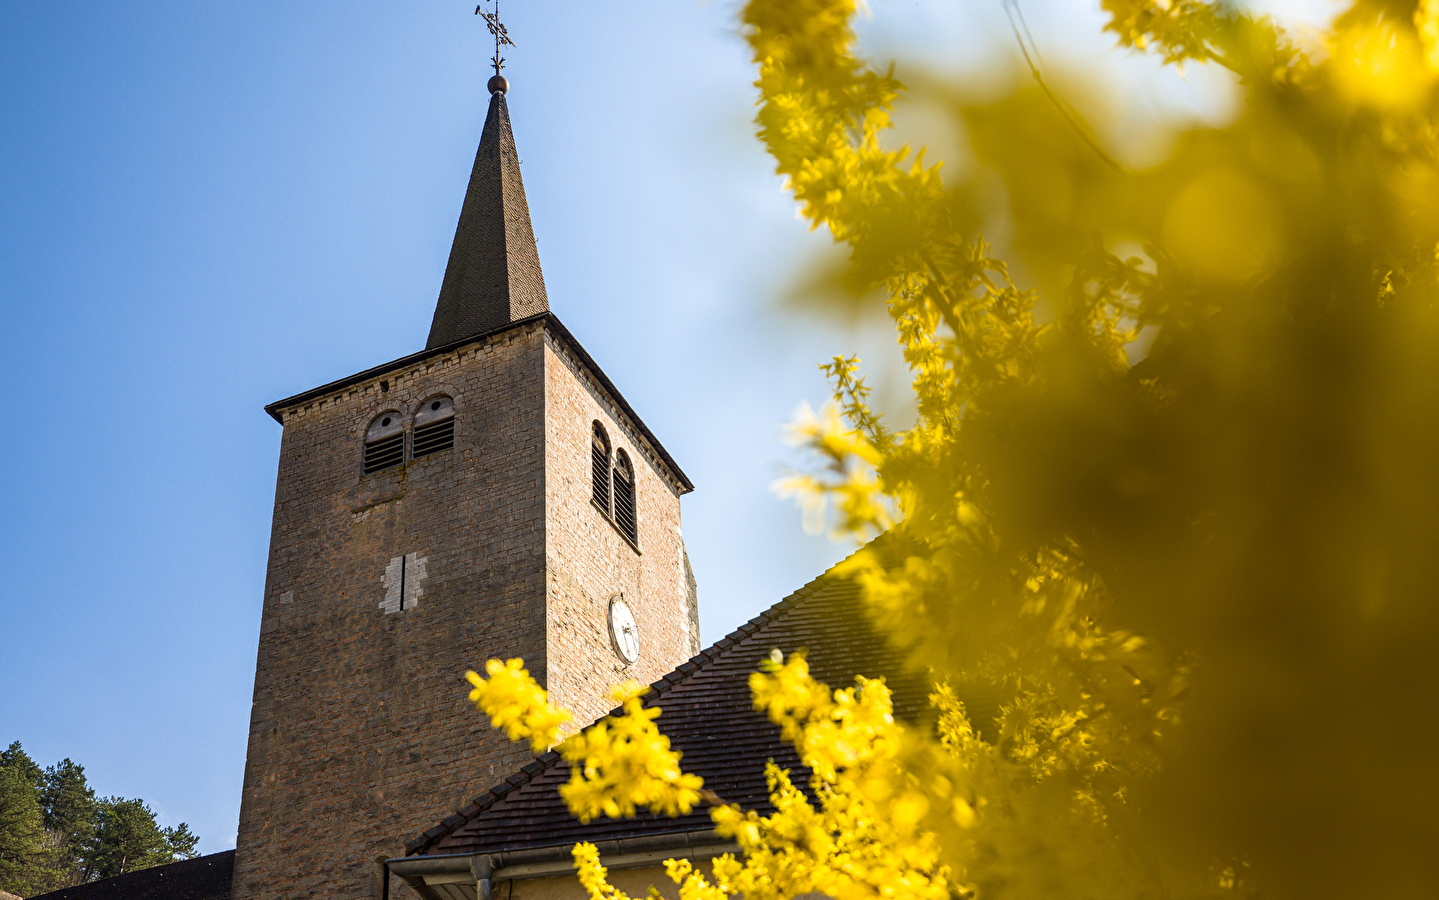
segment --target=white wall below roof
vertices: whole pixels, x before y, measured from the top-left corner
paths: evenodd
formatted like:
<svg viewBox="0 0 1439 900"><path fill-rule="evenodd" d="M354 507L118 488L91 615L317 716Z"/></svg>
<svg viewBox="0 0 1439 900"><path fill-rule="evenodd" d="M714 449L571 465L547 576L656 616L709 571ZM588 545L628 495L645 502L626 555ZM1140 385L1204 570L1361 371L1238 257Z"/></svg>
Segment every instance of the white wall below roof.
<svg viewBox="0 0 1439 900"><path fill-rule="evenodd" d="M493 900L588 900L586 893L575 876L516 881L497 886ZM678 897L678 888L668 876L662 866L611 870L607 877L611 885L621 890L631 898L647 897L650 886L657 888L663 897ZM698 865L705 877L713 883L712 859L706 859ZM797 895L791 900L829 900L828 896L818 892Z"/></svg>
<svg viewBox="0 0 1439 900"><path fill-rule="evenodd" d="M587 895L576 876L566 876L509 882L504 894L497 893L494 900L587 900ZM679 893L661 865L642 868L626 869L608 872L608 879L612 885L633 898L645 897L652 885L663 895L675 896ZM712 877L710 861L701 863L707 877Z"/></svg>
<svg viewBox="0 0 1439 900"><path fill-rule="evenodd" d="M574 874L548 877L523 879L496 879L492 891L492 900L587 900L587 894ZM611 884L633 898L646 897L651 886L657 887L662 895L677 896L678 891L661 864L640 867L611 869L607 877ZM426 885L431 892L444 900L476 900L475 883L467 873L426 876ZM712 858L706 858L697 864L707 878L713 879Z"/></svg>

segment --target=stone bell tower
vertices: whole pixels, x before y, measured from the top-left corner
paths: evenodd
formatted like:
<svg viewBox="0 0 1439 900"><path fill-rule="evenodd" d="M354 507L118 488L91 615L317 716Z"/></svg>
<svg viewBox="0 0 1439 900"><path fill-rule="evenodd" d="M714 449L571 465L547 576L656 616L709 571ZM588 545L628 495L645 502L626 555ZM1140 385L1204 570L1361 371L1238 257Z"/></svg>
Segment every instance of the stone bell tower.
<svg viewBox="0 0 1439 900"><path fill-rule="evenodd" d="M233 898L375 898L380 888L375 859L402 855L404 843L529 761L529 749L510 743L467 704L464 672L492 658L523 657L531 673L584 722L607 712L606 688L623 677L652 682L699 650L696 591L680 531L680 497L693 486L593 360L549 309L506 105L507 82L497 76L426 349L266 406L283 428L233 886Z"/></svg>

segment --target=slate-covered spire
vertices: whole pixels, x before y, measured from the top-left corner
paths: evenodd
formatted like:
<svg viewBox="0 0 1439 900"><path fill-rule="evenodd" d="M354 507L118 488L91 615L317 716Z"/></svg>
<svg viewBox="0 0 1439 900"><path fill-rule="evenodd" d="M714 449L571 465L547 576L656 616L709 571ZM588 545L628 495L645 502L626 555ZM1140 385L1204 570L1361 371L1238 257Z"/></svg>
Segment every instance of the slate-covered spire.
<svg viewBox="0 0 1439 900"><path fill-rule="evenodd" d="M508 82L498 75L490 80L491 100L428 339L427 348L439 347L545 311L549 308L505 98Z"/></svg>

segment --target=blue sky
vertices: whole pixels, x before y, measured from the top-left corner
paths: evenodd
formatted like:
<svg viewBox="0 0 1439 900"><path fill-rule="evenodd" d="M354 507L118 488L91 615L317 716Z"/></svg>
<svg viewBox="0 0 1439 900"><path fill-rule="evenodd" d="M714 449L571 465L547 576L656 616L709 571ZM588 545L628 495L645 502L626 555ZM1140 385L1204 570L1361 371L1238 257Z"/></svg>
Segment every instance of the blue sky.
<svg viewBox="0 0 1439 900"><path fill-rule="evenodd" d="M0 743L18 739L44 765L67 756L83 764L98 792L146 798L166 825L187 820L207 853L234 846L280 429L260 408L268 402L423 348L484 113L487 36L465 1L74 4L36 1L0 4L0 365L12 428L0 446L1 537L9 561L0 585ZM580 4L510 0L503 13L518 46L507 53L511 112L551 303L698 486L684 502L684 531L698 579L707 644L813 577L845 549L801 532L798 514L768 490L790 458L778 437L798 402L826 397L816 362L853 350L877 362L883 392L894 394L892 337L872 323L799 317L777 301L829 252L827 237L806 232L751 132L753 77L729 1ZM864 31L867 47L952 76L1009 55L1001 6L877 1ZM1041 45L1128 83L1133 116L1224 115L1223 92L1201 72L1184 83L1161 80L1143 62L1093 62L1108 44L1089 5L1058 2L1027 8ZM916 112L905 127L942 148L955 138Z"/></svg>

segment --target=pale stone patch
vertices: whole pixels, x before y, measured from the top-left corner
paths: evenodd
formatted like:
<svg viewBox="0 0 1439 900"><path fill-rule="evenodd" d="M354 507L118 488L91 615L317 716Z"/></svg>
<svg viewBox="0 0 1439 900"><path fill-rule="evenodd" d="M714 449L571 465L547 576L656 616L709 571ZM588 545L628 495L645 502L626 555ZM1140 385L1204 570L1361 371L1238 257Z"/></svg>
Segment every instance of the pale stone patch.
<svg viewBox="0 0 1439 900"><path fill-rule="evenodd" d="M392 558L380 579L385 588L385 598L377 605L388 614L416 607L423 592L422 582L427 576L427 557L420 557L415 551L405 555Z"/></svg>

